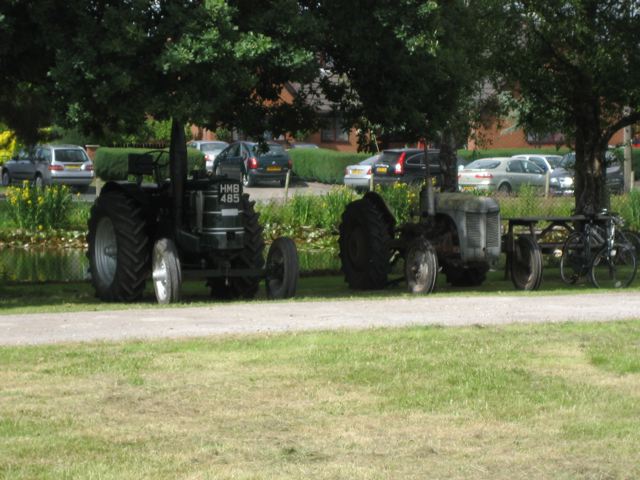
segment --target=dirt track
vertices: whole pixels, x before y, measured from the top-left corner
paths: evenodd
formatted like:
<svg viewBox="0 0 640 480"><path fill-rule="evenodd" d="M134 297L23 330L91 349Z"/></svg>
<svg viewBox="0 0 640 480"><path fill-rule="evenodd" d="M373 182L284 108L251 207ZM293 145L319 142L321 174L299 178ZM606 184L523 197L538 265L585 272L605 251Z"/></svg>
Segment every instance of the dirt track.
<svg viewBox="0 0 640 480"><path fill-rule="evenodd" d="M574 321L608 321L640 318L640 292L607 293L552 296L498 296L446 297L437 295L413 298L300 302L256 302L225 304L214 304L208 307L197 307L46 314L0 315L0 345L38 344L102 340L118 340L140 338L174 338L231 334L246 334L272 332L341 329L357 329L377 327L397 327L411 325L439 325L452 326Z"/></svg>

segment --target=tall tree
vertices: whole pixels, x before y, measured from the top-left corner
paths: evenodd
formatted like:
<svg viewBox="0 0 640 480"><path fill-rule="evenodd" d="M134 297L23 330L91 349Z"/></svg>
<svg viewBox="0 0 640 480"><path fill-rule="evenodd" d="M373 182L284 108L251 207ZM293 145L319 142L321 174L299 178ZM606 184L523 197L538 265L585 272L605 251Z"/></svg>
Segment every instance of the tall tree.
<svg viewBox="0 0 640 480"><path fill-rule="evenodd" d="M137 129L149 115L159 120L173 117L215 129L220 123L242 129L249 135L257 136L268 130L276 133L296 127L310 119L303 103L287 105L278 98L285 81L298 80L307 81L315 75L314 55L288 40L307 26L298 22L293 27L287 19L291 10L296 11L297 3L291 0L265 0L259 9L251 8L250 2L228 2L221 0L131 0L120 2L97 0L39 1L11 0L0 5L0 34L3 38L0 54L0 81L4 82L0 101L0 120L10 125L24 138L35 139L38 128L54 120L67 125L76 125L89 132L125 132Z"/></svg>
<svg viewBox="0 0 640 480"><path fill-rule="evenodd" d="M310 7L318 12L326 36L320 49L324 52L328 68L334 75L323 82L329 98L338 102L347 120L353 123L362 118L380 127L387 134L404 141L414 141L420 138L439 144L445 175L445 189L455 189L457 181L455 148L465 142L480 106L483 105L484 57L482 48L485 23L481 8L483 2L458 0L423 1L411 0L400 2L369 0L353 0L346 3L335 0L312 1Z"/></svg>
<svg viewBox="0 0 640 480"><path fill-rule="evenodd" d="M496 3L496 42L492 48L500 87L515 92L513 103L519 114L521 125L539 132L543 130L563 132L573 141L576 153L576 174L575 179L576 211L580 213L596 212L609 204L605 185L605 154L609 141L615 132L640 120L640 6L637 0L572 0L566 1L516 0Z"/></svg>

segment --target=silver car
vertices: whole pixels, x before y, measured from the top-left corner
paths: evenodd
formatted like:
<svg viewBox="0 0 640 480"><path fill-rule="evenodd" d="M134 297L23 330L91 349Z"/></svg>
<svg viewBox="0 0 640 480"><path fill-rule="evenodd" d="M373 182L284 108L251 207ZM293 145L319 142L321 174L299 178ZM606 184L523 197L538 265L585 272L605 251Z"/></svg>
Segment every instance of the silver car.
<svg viewBox="0 0 640 480"><path fill-rule="evenodd" d="M558 167L563 157L561 155L541 154L520 154L512 156L512 158L515 158L527 160L534 162L538 166L546 173L547 171L551 172Z"/></svg>
<svg viewBox="0 0 640 480"><path fill-rule="evenodd" d="M213 169L214 161L217 155L225 149L229 144L223 141L203 141L192 141L187 144L190 148L195 148L203 152L205 160L206 170L212 173Z"/></svg>
<svg viewBox="0 0 640 480"><path fill-rule="evenodd" d="M459 172L458 183L460 191L472 191L476 190L489 192L496 191L507 194L518 191L522 185L528 185L544 188L545 180L545 175L543 170L531 161L523 159L497 157L480 159L472 162Z"/></svg>
<svg viewBox="0 0 640 480"><path fill-rule="evenodd" d="M30 150L23 150L2 166L2 185L8 185L15 183L21 183L26 180L38 187L57 184L71 186L80 191L86 191L94 178L94 171L93 164L82 147L74 145L40 145Z"/></svg>
<svg viewBox="0 0 640 480"><path fill-rule="evenodd" d="M354 188L357 190L365 190L369 188L372 170L372 166L381 158L382 154L377 154L366 159L356 164L347 166L345 169L345 174L343 180L344 185Z"/></svg>

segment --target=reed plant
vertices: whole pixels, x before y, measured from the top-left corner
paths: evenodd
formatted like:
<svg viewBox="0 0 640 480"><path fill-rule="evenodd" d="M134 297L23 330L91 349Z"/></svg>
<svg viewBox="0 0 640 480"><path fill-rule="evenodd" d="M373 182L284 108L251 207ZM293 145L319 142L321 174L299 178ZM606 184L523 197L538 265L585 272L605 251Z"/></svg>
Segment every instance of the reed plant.
<svg viewBox="0 0 640 480"><path fill-rule="evenodd" d="M69 224L69 215L71 207L72 195L69 187L57 185L43 188L38 188L25 181L22 187L8 187L6 193L9 217L18 228L33 231L45 231L55 229L66 228Z"/></svg>

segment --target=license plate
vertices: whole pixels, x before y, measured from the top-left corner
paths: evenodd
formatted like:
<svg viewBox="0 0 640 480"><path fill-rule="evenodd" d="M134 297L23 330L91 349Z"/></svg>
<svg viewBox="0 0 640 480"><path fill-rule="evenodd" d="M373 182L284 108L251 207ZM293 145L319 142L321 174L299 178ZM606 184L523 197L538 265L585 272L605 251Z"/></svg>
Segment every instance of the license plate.
<svg viewBox="0 0 640 480"><path fill-rule="evenodd" d="M376 167L376 173L381 174L386 174L388 170L388 167L384 166L386 167Z"/></svg>
<svg viewBox="0 0 640 480"><path fill-rule="evenodd" d="M474 187L472 186L462 186L461 189L463 191L474 191Z"/></svg>
<svg viewBox="0 0 640 480"><path fill-rule="evenodd" d="M65 169L68 170L79 170L80 168L80 166L78 165L65 165Z"/></svg>
<svg viewBox="0 0 640 480"><path fill-rule="evenodd" d="M277 166L270 166L265 169L269 172L279 172L283 169L281 167Z"/></svg>
<svg viewBox="0 0 640 480"><path fill-rule="evenodd" d="M219 198L221 206L230 205L237 205L240 201L240 184L230 183L223 183L219 185L220 191L220 196Z"/></svg>
<svg viewBox="0 0 640 480"><path fill-rule="evenodd" d="M349 172L353 175L362 175L366 173L366 170L364 169L351 169L351 172Z"/></svg>

